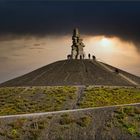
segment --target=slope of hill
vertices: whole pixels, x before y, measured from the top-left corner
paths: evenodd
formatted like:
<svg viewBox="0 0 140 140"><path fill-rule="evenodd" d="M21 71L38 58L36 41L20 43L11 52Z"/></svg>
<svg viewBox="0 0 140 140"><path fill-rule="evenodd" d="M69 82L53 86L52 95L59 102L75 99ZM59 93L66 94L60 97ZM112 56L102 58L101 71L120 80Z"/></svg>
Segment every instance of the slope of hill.
<svg viewBox="0 0 140 140"><path fill-rule="evenodd" d="M49 87L43 86L45 87L36 86L38 87L1 87L0 90L0 116L3 115L25 114L30 113L47 112L54 111L67 110L93 107L97 107L115 105L126 104L139 103L140 101L140 88L126 87L128 88L120 87L95 87L89 86L91 87L77 86L61 86L57 87L53 86Z"/></svg>
<svg viewBox="0 0 140 140"><path fill-rule="evenodd" d="M36 116L38 115L30 116L13 117L11 118L9 117L0 119L0 140L12 140L10 139L19 140L55 140L110 140L139 140L140 138L140 128L139 130L140 123L139 119L140 111L140 105L138 104L139 105L123 106L117 107L99 108L93 109L95 108L76 111L65 112L57 112L54 114L49 113L51 114L42 115Z"/></svg>
<svg viewBox="0 0 140 140"><path fill-rule="evenodd" d="M140 77L134 75L120 69L118 69L120 73L121 73L127 77L128 77L133 80L137 82L138 83L140 83ZM102 63L104 64L108 67L113 70L116 68L108 64Z"/></svg>
<svg viewBox="0 0 140 140"><path fill-rule="evenodd" d="M116 73L115 72L111 72L104 68L98 61L88 60L64 60L62 61L58 61L56 62L43 67L24 75L0 84L0 86L43 86L52 85L50 86L59 85L108 85L129 86L133 86L134 84L128 80L127 80ZM130 74L123 71L121 71L121 72L134 81L136 81L139 85L140 83L140 78L136 76Z"/></svg>

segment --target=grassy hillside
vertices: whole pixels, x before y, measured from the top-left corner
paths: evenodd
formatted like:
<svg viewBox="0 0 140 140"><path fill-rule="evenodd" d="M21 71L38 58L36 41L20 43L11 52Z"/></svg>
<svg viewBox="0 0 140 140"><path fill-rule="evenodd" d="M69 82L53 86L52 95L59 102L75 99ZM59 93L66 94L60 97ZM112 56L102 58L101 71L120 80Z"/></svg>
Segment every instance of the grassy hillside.
<svg viewBox="0 0 140 140"><path fill-rule="evenodd" d="M105 106L121 104L137 103L140 102L140 89L138 88L129 88L97 87L87 87L81 94L80 87L66 86L62 86L60 87L14 87L0 88L0 115L19 114L27 113L42 112L43 112L72 109L79 108L83 108L99 106Z"/></svg>
<svg viewBox="0 0 140 140"><path fill-rule="evenodd" d="M30 87L26 88L22 87L17 88L11 87L13 88L0 88L0 115L17 114L29 113L38 112L42 112L59 110L63 110L72 108L73 103L76 99L77 97L76 90L78 90L74 87L67 87L63 86L65 87Z"/></svg>
<svg viewBox="0 0 140 140"><path fill-rule="evenodd" d="M19 140L47 140L78 140L76 139L85 140L106 140L104 139L111 140L139 140L140 138L140 106L138 105L136 106L128 106L97 109L94 110L94 109L82 111L67 113L60 113L53 115L37 116L32 117L12 118L13 119L8 118L8 119L4 118L0 120L0 140L12 140L10 139Z"/></svg>
<svg viewBox="0 0 140 140"><path fill-rule="evenodd" d="M101 87L103 88L95 87L88 87L90 88L86 88L81 99L78 104L80 108L100 106L104 106L113 105L123 104L136 103L140 102L140 89L130 88L113 88Z"/></svg>

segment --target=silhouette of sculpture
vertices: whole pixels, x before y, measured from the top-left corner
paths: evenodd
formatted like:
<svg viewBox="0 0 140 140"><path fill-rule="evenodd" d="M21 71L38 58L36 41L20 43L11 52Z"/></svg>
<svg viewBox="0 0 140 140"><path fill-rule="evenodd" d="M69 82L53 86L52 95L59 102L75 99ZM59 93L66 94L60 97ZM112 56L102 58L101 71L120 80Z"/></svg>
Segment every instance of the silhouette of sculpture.
<svg viewBox="0 0 140 140"><path fill-rule="evenodd" d="M82 41L84 40L80 38L80 34L79 33L78 28L76 28L73 30L72 43L73 43L71 47L72 47L71 55L72 59L83 59L84 58L84 54L83 47L85 47L85 46Z"/></svg>

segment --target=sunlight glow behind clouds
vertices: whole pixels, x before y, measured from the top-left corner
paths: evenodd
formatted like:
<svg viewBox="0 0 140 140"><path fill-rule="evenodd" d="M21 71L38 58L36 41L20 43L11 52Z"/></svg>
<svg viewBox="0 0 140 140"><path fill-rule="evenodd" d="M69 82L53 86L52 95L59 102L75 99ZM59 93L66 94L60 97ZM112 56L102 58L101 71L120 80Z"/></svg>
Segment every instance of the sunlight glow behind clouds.
<svg viewBox="0 0 140 140"><path fill-rule="evenodd" d="M112 46L112 41L109 39L105 37L103 37L100 42L101 46L108 47Z"/></svg>
<svg viewBox="0 0 140 140"><path fill-rule="evenodd" d="M66 56L71 53L71 46L72 42L71 40L71 36L45 36L40 38L34 37L22 37L18 39L3 41L0 42L0 79L1 77L0 82L13 78L31 71L40 67L46 65L55 61L66 59ZM85 50L86 56L87 56L89 52L91 55L95 55L98 61L99 60L105 62L109 64L120 68L127 71L135 74L140 75L140 57L133 43L129 42L123 41L117 37L95 36L82 36L83 40L84 43L86 47L84 48Z"/></svg>
<svg viewBox="0 0 140 140"><path fill-rule="evenodd" d="M87 47L85 47L86 52L91 53L93 53L97 58L97 60L105 62L109 64L120 68L129 72L133 73L137 75L140 75L140 55L136 49L135 45L131 42L122 41L122 40L117 37L113 37L95 36L86 36L85 39L85 43Z"/></svg>

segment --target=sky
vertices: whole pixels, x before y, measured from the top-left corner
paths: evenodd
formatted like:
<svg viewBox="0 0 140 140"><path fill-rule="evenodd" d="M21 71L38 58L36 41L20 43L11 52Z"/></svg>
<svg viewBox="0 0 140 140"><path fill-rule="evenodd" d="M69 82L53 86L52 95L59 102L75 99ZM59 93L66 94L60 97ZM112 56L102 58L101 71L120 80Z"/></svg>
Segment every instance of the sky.
<svg viewBox="0 0 140 140"><path fill-rule="evenodd" d="M32 0L0 0L0 82L3 82L12 78L16 77L53 62L60 60L66 59L66 57L71 51L72 40L71 39L72 33L74 28L78 27L82 38L84 43L86 47L84 48L86 54L90 53L96 56L97 60L104 62L117 67L134 74L140 76L140 1L70 1L62 1Z"/></svg>

